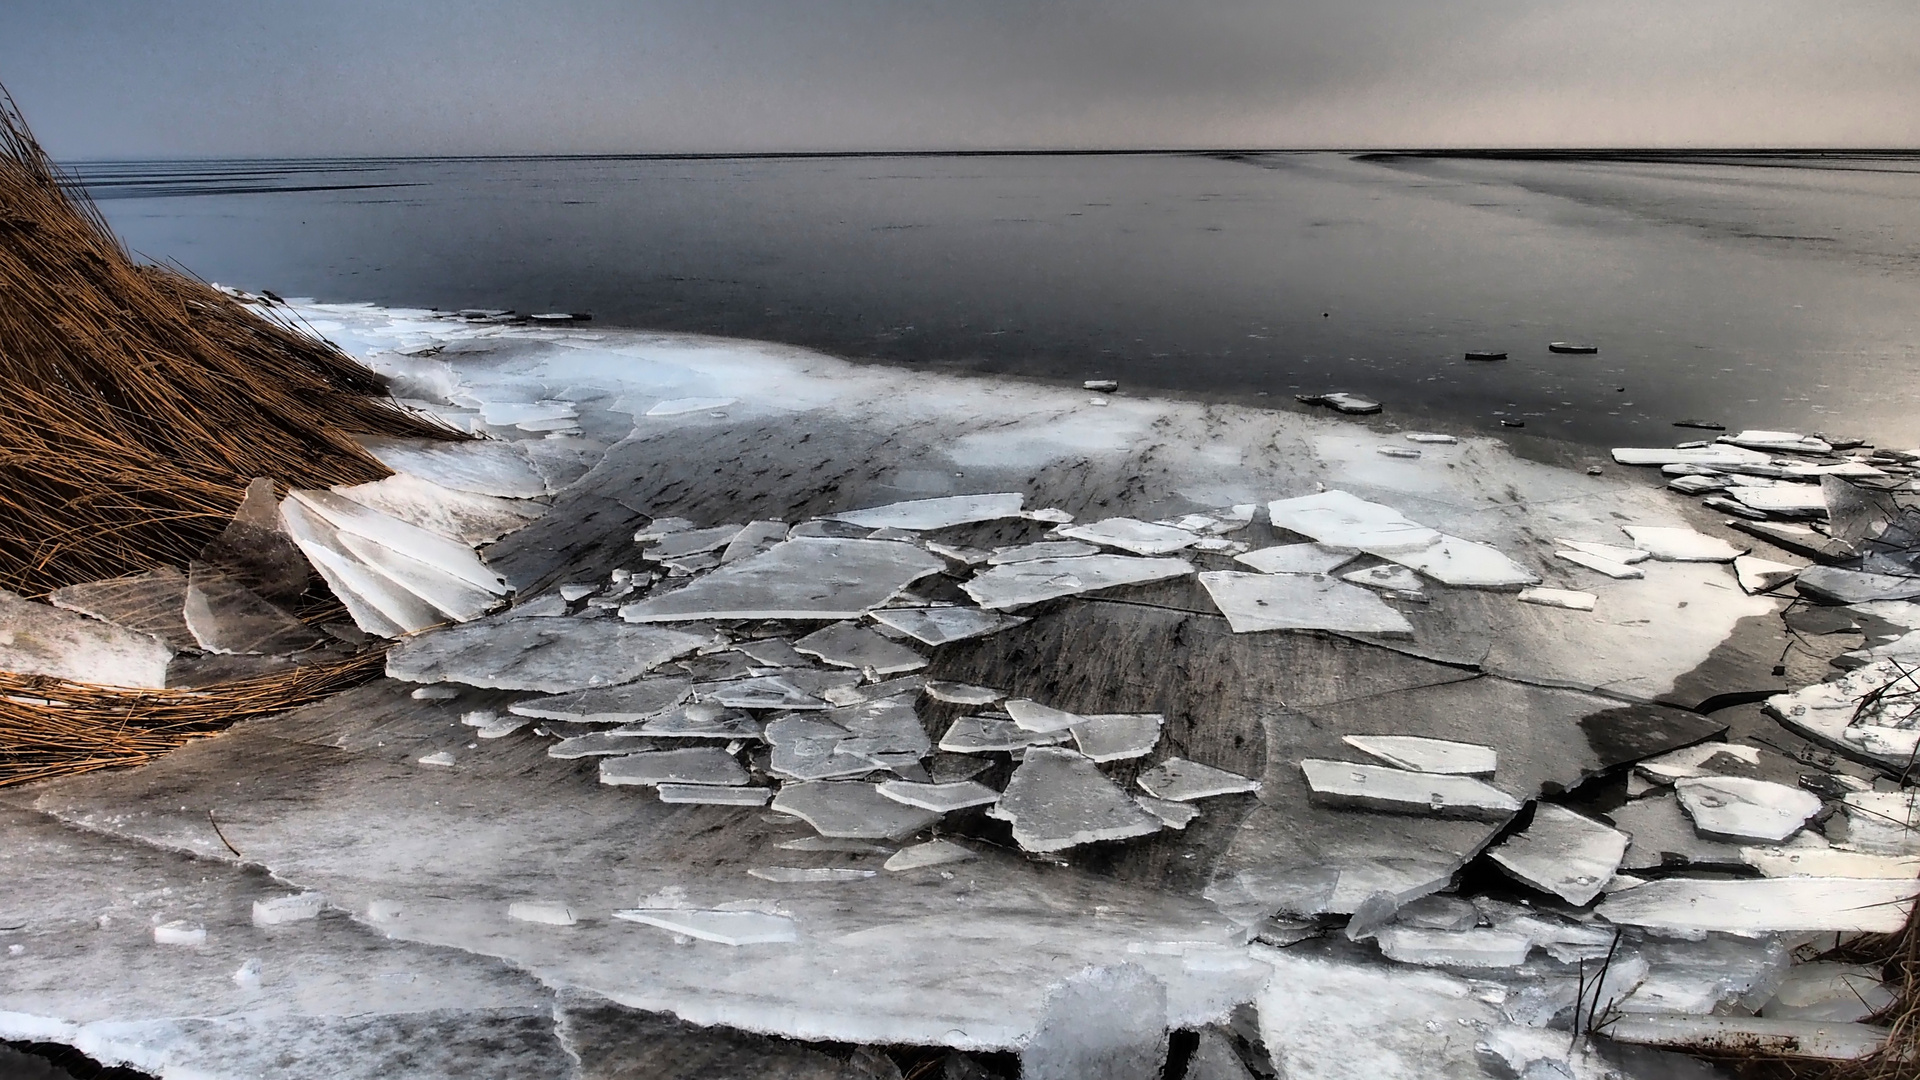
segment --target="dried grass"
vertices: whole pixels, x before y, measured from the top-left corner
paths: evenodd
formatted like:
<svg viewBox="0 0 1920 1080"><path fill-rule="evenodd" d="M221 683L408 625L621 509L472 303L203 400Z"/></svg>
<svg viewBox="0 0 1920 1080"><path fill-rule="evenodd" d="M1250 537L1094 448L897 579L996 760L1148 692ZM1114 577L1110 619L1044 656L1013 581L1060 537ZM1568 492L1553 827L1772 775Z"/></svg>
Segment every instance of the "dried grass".
<svg viewBox="0 0 1920 1080"><path fill-rule="evenodd" d="M96 209L50 161L0 87L0 587L34 596L65 585L166 565L183 566L226 524L252 477L269 476L288 486L315 487L373 481L388 473L350 438L355 433L461 438L383 399L385 381L323 341L261 317L245 304L173 269L137 264L113 236Z"/></svg>

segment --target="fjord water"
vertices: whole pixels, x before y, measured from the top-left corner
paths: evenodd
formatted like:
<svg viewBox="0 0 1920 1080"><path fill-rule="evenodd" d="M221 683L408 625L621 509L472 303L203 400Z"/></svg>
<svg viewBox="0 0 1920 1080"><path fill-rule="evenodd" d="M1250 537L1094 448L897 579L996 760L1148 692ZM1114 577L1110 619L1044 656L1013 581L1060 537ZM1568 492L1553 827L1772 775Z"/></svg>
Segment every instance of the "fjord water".
<svg viewBox="0 0 1920 1080"><path fill-rule="evenodd" d="M1380 398L1390 422L1555 438L1591 445L1664 444L1690 437L1671 422L1691 418L1864 437L1903 448L1920 441L1920 157L1891 155L1516 159L1294 153L679 159L611 158L94 163L76 167L113 226L136 252L220 282L287 295L410 306L588 312L601 324L784 341L855 359L1058 379L1117 378L1128 391L1174 391L1293 407L1291 394L1342 389ZM1596 343L1593 357L1549 354L1549 341ZM1466 362L1465 350L1507 350L1506 361Z"/></svg>

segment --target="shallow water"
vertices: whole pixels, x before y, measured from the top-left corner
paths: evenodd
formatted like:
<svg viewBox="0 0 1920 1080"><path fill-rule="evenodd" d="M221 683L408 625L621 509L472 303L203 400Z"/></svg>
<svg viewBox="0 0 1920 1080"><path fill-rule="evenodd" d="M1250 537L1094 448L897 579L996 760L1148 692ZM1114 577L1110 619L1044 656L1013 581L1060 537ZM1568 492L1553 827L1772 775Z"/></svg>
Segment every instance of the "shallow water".
<svg viewBox="0 0 1920 1080"><path fill-rule="evenodd" d="M1695 435L1670 426L1680 418L1859 435L1897 446L1920 444L1920 160L1913 157L1578 160L1369 157L1317 154L668 159L621 158L85 164L80 169L110 221L134 250L224 283L294 295L406 305L586 311L603 323L784 341L859 359L1066 379L1117 377L1127 390L1155 389L1278 403L1297 393L1341 388L1380 397L1391 421L1499 431L1504 417L1540 435L1594 445L1670 442ZM1598 356L1550 355L1553 340L1594 342ZM1507 349L1506 362L1465 362L1467 349Z"/></svg>

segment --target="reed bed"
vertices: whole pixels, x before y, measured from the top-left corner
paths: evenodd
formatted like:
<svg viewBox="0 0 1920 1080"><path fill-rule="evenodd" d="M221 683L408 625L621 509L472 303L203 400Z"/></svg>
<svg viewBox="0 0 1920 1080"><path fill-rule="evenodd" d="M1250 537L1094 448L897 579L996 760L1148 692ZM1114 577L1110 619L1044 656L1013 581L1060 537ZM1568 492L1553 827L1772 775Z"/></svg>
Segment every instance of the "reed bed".
<svg viewBox="0 0 1920 1080"><path fill-rule="evenodd" d="M58 170L32 136L9 95L0 87L0 586L26 595L163 565L183 566L226 524L252 477L272 477L283 486L314 487L375 481L388 473L351 438L356 433L453 438L458 434L408 412L384 397L386 382L327 343L261 316L246 304L174 269L137 263L113 236L93 204Z"/></svg>

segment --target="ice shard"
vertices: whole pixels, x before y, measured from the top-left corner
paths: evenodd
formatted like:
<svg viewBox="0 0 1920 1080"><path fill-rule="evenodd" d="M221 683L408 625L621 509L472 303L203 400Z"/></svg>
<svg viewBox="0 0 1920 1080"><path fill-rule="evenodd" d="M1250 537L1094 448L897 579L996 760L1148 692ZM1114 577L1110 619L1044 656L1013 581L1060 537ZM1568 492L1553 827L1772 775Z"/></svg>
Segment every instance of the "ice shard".
<svg viewBox="0 0 1920 1080"><path fill-rule="evenodd" d="M1593 611L1597 601L1595 594L1589 592L1538 587L1521 589L1517 599L1523 602L1575 611Z"/></svg>
<svg viewBox="0 0 1920 1080"><path fill-rule="evenodd" d="M852 622L840 622L809 634L793 642L794 650L816 657L827 664L860 670L870 670L879 674L894 674L926 667L927 659L920 654Z"/></svg>
<svg viewBox="0 0 1920 1080"><path fill-rule="evenodd" d="M942 814L894 801L880 794L876 784L839 781L793 783L783 786L771 805L772 809L801 818L823 836L856 839L903 839L938 821Z"/></svg>
<svg viewBox="0 0 1920 1080"><path fill-rule="evenodd" d="M1326 546L1364 551L1383 557L1420 551L1442 542L1441 533L1412 521L1393 508L1364 500L1343 491L1332 490L1312 495L1270 502L1269 515L1273 525L1304 535Z"/></svg>
<svg viewBox="0 0 1920 1080"><path fill-rule="evenodd" d="M1772 591L1792 580L1805 568L1743 554L1733 559L1733 566L1738 580L1743 590L1756 595Z"/></svg>
<svg viewBox="0 0 1920 1080"><path fill-rule="evenodd" d="M1778 842L1796 833L1823 804L1818 796L1798 788L1753 778L1721 776L1701 776L1677 779L1674 786L1681 804L1702 834L1719 839Z"/></svg>
<svg viewBox="0 0 1920 1080"><path fill-rule="evenodd" d="M51 592L47 599L55 607L84 614L108 623L157 638L176 651L199 649L199 644L184 621L184 607L188 578L172 567L159 567L137 574L64 587Z"/></svg>
<svg viewBox="0 0 1920 1080"><path fill-rule="evenodd" d="M700 747L687 749L648 751L602 760L600 767L601 784L650 786L665 783L742 786L748 783L749 775L736 759L719 748Z"/></svg>
<svg viewBox="0 0 1920 1080"><path fill-rule="evenodd" d="M1283 629L1367 633L1410 638L1414 630L1405 617L1367 589L1318 575L1244 573L1233 571L1212 571L1199 574L1200 581L1235 633Z"/></svg>
<svg viewBox="0 0 1920 1080"><path fill-rule="evenodd" d="M1079 557L1098 554L1100 549L1095 545L1077 541L1047 541L997 548L990 552L985 561L991 565L1000 565L1046 558L1058 558Z"/></svg>
<svg viewBox="0 0 1920 1080"><path fill-rule="evenodd" d="M1703 534L1689 528L1629 525L1621 527L1633 541L1636 547L1646 551L1656 560L1690 562L1729 562L1746 551L1723 540Z"/></svg>
<svg viewBox="0 0 1920 1080"><path fill-rule="evenodd" d="M964 583L962 587L982 608L1001 610L1024 606L1059 597L1076 595L1121 585L1140 584L1194 573L1192 564L1183 559L1098 555L1077 558L1033 560L994 567Z"/></svg>
<svg viewBox="0 0 1920 1080"><path fill-rule="evenodd" d="M1088 968L1049 994L1043 1015L1020 1054L1020 1076L1025 1080L1158 1080L1167 1054L1167 986L1141 966L1126 964L1115 967Z"/></svg>
<svg viewBox="0 0 1920 1080"><path fill-rule="evenodd" d="M1248 777L1174 756L1141 773L1136 780L1139 787L1153 797L1171 801L1182 802L1224 795L1259 792L1260 783Z"/></svg>
<svg viewBox="0 0 1920 1080"><path fill-rule="evenodd" d="M407 473L397 473L380 481L350 486L334 486L333 492L367 507L426 530L471 546L490 543L538 518L548 508L542 503L456 490Z"/></svg>
<svg viewBox="0 0 1920 1080"><path fill-rule="evenodd" d="M1417 773L1382 767L1307 758L1300 762L1316 802L1331 806L1493 821L1503 821L1521 808L1513 797L1495 787L1470 777Z"/></svg>
<svg viewBox="0 0 1920 1080"><path fill-rule="evenodd" d="M1360 735L1343 735L1343 742L1398 768L1418 772L1475 776L1491 775L1496 771L1498 756L1493 748L1482 745L1416 736Z"/></svg>
<svg viewBox="0 0 1920 1080"><path fill-rule="evenodd" d="M661 713L686 701L693 691L690 678L650 678L613 687L597 688L522 700L508 706L509 712L528 717L562 720L577 723L622 724L643 720Z"/></svg>
<svg viewBox="0 0 1920 1080"><path fill-rule="evenodd" d="M773 793L773 789L768 787L734 786L665 782L655 786L661 803L677 804L712 805L756 807L765 805Z"/></svg>
<svg viewBox="0 0 1920 1080"><path fill-rule="evenodd" d="M1025 618L959 606L920 608L880 608L870 612L870 617L877 622L907 634L925 644L935 646L997 632L1027 622Z"/></svg>
<svg viewBox="0 0 1920 1080"><path fill-rule="evenodd" d="M1051 852L1098 841L1130 838L1160 831L1162 821L1141 807L1104 776L1090 759L1074 751L1053 747L1029 748L989 816L1011 823L1014 840L1026 851Z"/></svg>
<svg viewBox="0 0 1920 1080"><path fill-rule="evenodd" d="M494 594L503 594L508 590L504 579L484 564L468 545L410 524L328 491L296 489L288 497L342 532L370 540L447 575Z"/></svg>
<svg viewBox="0 0 1920 1080"><path fill-rule="evenodd" d="M951 496L894 503L868 509L833 515L834 520L870 528L888 527L911 530L933 530L959 525L1019 516L1025 497L1018 493L995 494Z"/></svg>
<svg viewBox="0 0 1920 1080"><path fill-rule="evenodd" d="M1253 550L1234 557L1236 561L1264 573L1325 574L1357 558L1360 553L1356 550L1329 547L1318 543L1307 542L1281 545Z"/></svg>
<svg viewBox="0 0 1920 1080"><path fill-rule="evenodd" d="M924 685L926 693L935 700L951 703L969 705L987 705L1000 700L1005 696L1004 692L996 689L949 681L928 680Z"/></svg>
<svg viewBox="0 0 1920 1080"><path fill-rule="evenodd" d="M644 549L643 557L657 562L720 551L727 547L740 536L745 527L737 524L729 524L714 527L682 530L671 533L657 540Z"/></svg>
<svg viewBox="0 0 1920 1080"><path fill-rule="evenodd" d="M755 520L750 522L728 542L721 554L721 564L736 562L768 550L787 539L789 528L784 522L770 520Z"/></svg>
<svg viewBox="0 0 1920 1080"><path fill-rule="evenodd" d="M879 607L906 585L946 567L943 559L912 545L876 540L809 537L788 540L762 553L719 568L683 588L624 606L619 613L630 622L646 623L716 619L773 619L836 620L857 618L869 609Z"/></svg>
<svg viewBox="0 0 1920 1080"><path fill-rule="evenodd" d="M963 781L951 783L915 783L904 781L887 781L877 785L880 794L897 802L942 814L970 807L993 804L999 797L999 793L984 785L973 781Z"/></svg>
<svg viewBox="0 0 1920 1080"><path fill-rule="evenodd" d="M1574 906L1584 906L1597 897L1618 869L1629 843L1626 834L1565 808L1549 803L1538 803L1529 826L1493 847L1488 856L1514 878L1539 890L1555 894Z"/></svg>
<svg viewBox="0 0 1920 1080"><path fill-rule="evenodd" d="M1750 936L1806 932L1896 933L1905 925L1920 881L1793 877L1740 880L1664 878L1607 896L1596 912L1616 924L1688 932L1717 932Z"/></svg>
<svg viewBox="0 0 1920 1080"><path fill-rule="evenodd" d="M761 724L745 714L722 706L717 702L695 702L672 708L639 723L636 731L649 737L715 739L759 741L764 737Z"/></svg>
<svg viewBox="0 0 1920 1080"><path fill-rule="evenodd" d="M1645 571L1639 567L1601 557L1587 551L1562 549L1555 552L1556 557L1560 558L1615 579L1644 579Z"/></svg>
<svg viewBox="0 0 1920 1080"><path fill-rule="evenodd" d="M393 678L422 683L455 682L484 688L530 690L553 693L629 683L661 664L694 651L706 640L698 636L662 628L628 625L605 620L555 619L490 620L453 627L404 641L387 655L387 674Z"/></svg>
<svg viewBox="0 0 1920 1080"><path fill-rule="evenodd" d="M341 546L362 564L425 602L444 616L456 622L471 622L503 604L501 596L381 544L350 533L341 532L336 535Z"/></svg>
<svg viewBox="0 0 1920 1080"><path fill-rule="evenodd" d="M1198 537L1187 530L1126 518L1110 518L1096 522L1062 527L1057 530L1059 535L1109 547L1117 547L1141 556L1167 555L1192 545Z"/></svg>
<svg viewBox="0 0 1920 1080"><path fill-rule="evenodd" d="M937 839L902 849L888 858L883 865L884 869L891 872L902 872L969 861L978 858L972 850L951 841Z"/></svg>
<svg viewBox="0 0 1920 1080"><path fill-rule="evenodd" d="M0 671L46 676L76 682L133 688L160 688L166 686L166 671L174 651L156 637L39 602L24 600L0 589Z"/></svg>
<svg viewBox="0 0 1920 1080"><path fill-rule="evenodd" d="M1023 698L1015 698L1007 701L1004 706L1007 713L1018 726L1027 731L1043 733L1062 732L1085 719L1081 715Z"/></svg>
<svg viewBox="0 0 1920 1080"><path fill-rule="evenodd" d="M1069 729L1080 752L1096 762L1136 759L1149 755L1159 743L1165 719L1159 714L1093 714L1084 717Z"/></svg>
<svg viewBox="0 0 1920 1080"><path fill-rule="evenodd" d="M1526 936L1492 929L1443 930L1423 929L1405 926L1388 926L1377 932L1376 939L1382 954L1400 963L1451 968L1479 968L1514 967L1525 962L1532 944Z"/></svg>
<svg viewBox="0 0 1920 1080"><path fill-rule="evenodd" d="M617 919L656 927L686 937L732 946L793 942L798 938L795 921L787 916L748 910L718 910L679 908L634 908L615 910L612 914Z"/></svg>

